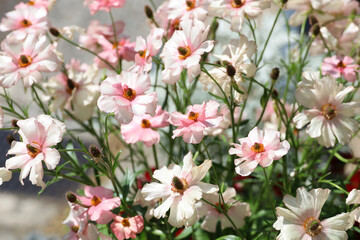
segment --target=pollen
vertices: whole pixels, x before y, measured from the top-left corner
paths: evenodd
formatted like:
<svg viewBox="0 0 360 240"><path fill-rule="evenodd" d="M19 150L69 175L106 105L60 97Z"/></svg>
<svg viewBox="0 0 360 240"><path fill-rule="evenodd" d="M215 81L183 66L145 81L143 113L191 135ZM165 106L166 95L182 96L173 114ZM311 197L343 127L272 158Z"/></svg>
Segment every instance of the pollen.
<svg viewBox="0 0 360 240"><path fill-rule="evenodd" d="M193 9L194 7L195 9L196 4L196 0L186 0L187 10L189 11Z"/></svg>
<svg viewBox="0 0 360 240"><path fill-rule="evenodd" d="M26 19L23 19L20 23L21 27L26 28L32 25L32 22Z"/></svg>
<svg viewBox="0 0 360 240"><path fill-rule="evenodd" d="M130 101L134 100L136 96L136 91L131 88L130 88L125 85L123 88L123 97L129 100Z"/></svg>
<svg viewBox="0 0 360 240"><path fill-rule="evenodd" d="M231 0L231 6L234 8L239 8L245 5L246 0Z"/></svg>
<svg viewBox="0 0 360 240"><path fill-rule="evenodd" d="M260 153L265 152L265 149L263 144L261 143L259 143L255 142L251 148L252 151L256 153Z"/></svg>
<svg viewBox="0 0 360 240"><path fill-rule="evenodd" d="M186 179L183 178L181 179L175 176L174 176L172 180L171 186L172 186L171 190L174 192L182 194L184 194L182 193L188 189L188 185Z"/></svg>
<svg viewBox="0 0 360 240"><path fill-rule="evenodd" d="M303 225L305 232L312 237L317 235L320 234L323 228L320 221L317 219L313 217L309 217L311 218L306 219Z"/></svg>
<svg viewBox="0 0 360 240"><path fill-rule="evenodd" d="M101 199L96 196L93 196L91 200L91 204L92 206L96 206L101 203Z"/></svg>
<svg viewBox="0 0 360 240"><path fill-rule="evenodd" d="M139 54L141 58L145 58L147 50L146 49L144 50L138 51L138 55Z"/></svg>
<svg viewBox="0 0 360 240"><path fill-rule="evenodd" d="M180 60L184 60L185 59L191 55L191 50L189 46L185 46L187 47L178 47L179 58Z"/></svg>
<svg viewBox="0 0 360 240"><path fill-rule="evenodd" d="M189 111L188 118L189 119L195 121L197 121L197 119L199 115L199 113L191 111L190 113Z"/></svg>
<svg viewBox="0 0 360 240"><path fill-rule="evenodd" d="M346 68L346 64L342 61L340 60L337 65L337 68Z"/></svg>
<svg viewBox="0 0 360 240"><path fill-rule="evenodd" d="M151 128L151 124L149 120L147 119L142 119L141 123L141 127L144 128Z"/></svg>
<svg viewBox="0 0 360 240"><path fill-rule="evenodd" d="M326 104L321 107L321 111L323 115L327 120L331 120L335 118L337 115L337 109L335 105L331 104Z"/></svg>
<svg viewBox="0 0 360 240"><path fill-rule="evenodd" d="M33 60L31 56L27 55L20 55L20 57L18 61L20 67L23 68L29 66L32 62Z"/></svg>
<svg viewBox="0 0 360 240"><path fill-rule="evenodd" d="M33 158L35 158L41 151L41 150L33 146L30 143L26 145L26 147L28 151L28 155L32 157ZM37 142L33 142L33 143L38 145L38 143Z"/></svg>
<svg viewBox="0 0 360 240"><path fill-rule="evenodd" d="M124 218L121 222L121 223L123 226L124 227L130 227L130 223L128 219L126 218Z"/></svg>

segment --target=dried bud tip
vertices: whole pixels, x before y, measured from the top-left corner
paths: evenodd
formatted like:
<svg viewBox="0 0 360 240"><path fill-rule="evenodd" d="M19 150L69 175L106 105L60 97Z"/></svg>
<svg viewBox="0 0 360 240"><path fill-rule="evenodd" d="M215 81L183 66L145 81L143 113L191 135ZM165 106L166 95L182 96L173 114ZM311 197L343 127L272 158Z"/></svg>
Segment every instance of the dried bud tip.
<svg viewBox="0 0 360 240"><path fill-rule="evenodd" d="M59 33L58 29L51 27L49 30L49 31L52 35L56 37L60 36L60 31Z"/></svg>
<svg viewBox="0 0 360 240"><path fill-rule="evenodd" d="M227 75L232 78L233 77L234 77L236 73L236 69L230 64L229 65L228 64L226 68L227 72Z"/></svg>
<svg viewBox="0 0 360 240"><path fill-rule="evenodd" d="M77 201L77 197L74 193L70 192L67 192L66 195L67 200L71 203L75 203Z"/></svg>
<svg viewBox="0 0 360 240"><path fill-rule="evenodd" d="M19 128L19 126L17 124L18 120L17 119L13 119L12 121L11 119L11 125L15 128Z"/></svg>
<svg viewBox="0 0 360 240"><path fill-rule="evenodd" d="M148 19L153 19L153 12L151 8L152 7L150 7L147 5L145 5L145 9L144 7L145 13Z"/></svg>
<svg viewBox="0 0 360 240"><path fill-rule="evenodd" d="M14 140L15 141L14 135L10 134L6 136L6 139L9 144L10 146Z"/></svg>
<svg viewBox="0 0 360 240"><path fill-rule="evenodd" d="M95 145L91 145L89 148L89 151L92 157L96 158L100 158L101 156L101 152L99 148Z"/></svg>
<svg viewBox="0 0 360 240"><path fill-rule="evenodd" d="M312 29L312 35L314 36L318 36L320 33L320 26L317 24L313 26Z"/></svg>
<svg viewBox="0 0 360 240"><path fill-rule="evenodd" d="M273 80L277 80L279 77L280 72L279 68L275 67L277 68L273 68L270 74L271 79Z"/></svg>

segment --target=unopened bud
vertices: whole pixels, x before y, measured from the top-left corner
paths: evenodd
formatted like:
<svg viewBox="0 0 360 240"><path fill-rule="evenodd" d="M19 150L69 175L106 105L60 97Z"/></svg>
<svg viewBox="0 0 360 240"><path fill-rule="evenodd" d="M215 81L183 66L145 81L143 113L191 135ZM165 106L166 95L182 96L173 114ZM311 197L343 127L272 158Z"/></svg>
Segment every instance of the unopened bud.
<svg viewBox="0 0 360 240"><path fill-rule="evenodd" d="M312 29L312 35L315 36L319 35L320 31L320 26L317 24L313 26Z"/></svg>
<svg viewBox="0 0 360 240"><path fill-rule="evenodd" d="M235 69L231 64L227 65L226 71L227 69L227 75L232 78L233 77L234 77L236 73L236 69Z"/></svg>
<svg viewBox="0 0 360 240"><path fill-rule="evenodd" d="M279 68L275 67L277 68L273 68L270 74L271 79L273 80L277 80L279 77L280 72Z"/></svg>
<svg viewBox="0 0 360 240"><path fill-rule="evenodd" d="M281 0L282 5L283 4L285 4L289 1L287 0Z"/></svg>
<svg viewBox="0 0 360 240"><path fill-rule="evenodd" d="M278 91L275 89L274 88L271 94L271 96L273 99L277 99L279 95Z"/></svg>
<svg viewBox="0 0 360 240"><path fill-rule="evenodd" d="M17 119L13 119L12 121L11 119L11 125L15 128L19 128L19 126L17 124L18 120Z"/></svg>
<svg viewBox="0 0 360 240"><path fill-rule="evenodd" d="M101 152L99 148L95 145L90 145L89 150L90 153L92 157L96 158L100 158L101 156Z"/></svg>
<svg viewBox="0 0 360 240"><path fill-rule="evenodd" d="M66 195L67 200L71 203L75 203L77 201L77 197L74 193L70 192L67 192Z"/></svg>
<svg viewBox="0 0 360 240"><path fill-rule="evenodd" d="M146 5L145 6L144 10L146 15L148 19L153 19L153 12L150 6Z"/></svg>
<svg viewBox="0 0 360 240"><path fill-rule="evenodd" d="M60 32L58 31L59 30L53 27L52 26L49 30L49 31L52 35L56 37L60 36Z"/></svg>
<svg viewBox="0 0 360 240"><path fill-rule="evenodd" d="M9 144L10 146L14 140L15 141L14 135L10 134L6 136L6 139Z"/></svg>

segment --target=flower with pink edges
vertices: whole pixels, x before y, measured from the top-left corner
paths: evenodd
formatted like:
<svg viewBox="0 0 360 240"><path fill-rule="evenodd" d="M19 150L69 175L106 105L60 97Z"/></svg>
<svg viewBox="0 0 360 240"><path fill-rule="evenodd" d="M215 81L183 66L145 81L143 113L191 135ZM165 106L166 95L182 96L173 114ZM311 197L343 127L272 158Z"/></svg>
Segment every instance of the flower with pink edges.
<svg viewBox="0 0 360 240"><path fill-rule="evenodd" d="M212 101L207 102L203 102L201 105L197 104L187 107L187 113L183 114L179 112L173 112L170 117L169 122L174 126L179 127L173 131L173 138L181 136L186 143L197 144L201 142L204 136L204 132L205 128L218 127L220 123L223 119L223 117L218 115L219 103Z"/></svg>
<svg viewBox="0 0 360 240"><path fill-rule="evenodd" d="M27 3L28 5L33 6L39 8L45 8L49 10L54 5L56 1L57 0L29 0Z"/></svg>
<svg viewBox="0 0 360 240"><path fill-rule="evenodd" d="M326 58L325 58L323 63L321 67L322 74L325 75L329 75L335 78L339 78L342 76L348 81L353 83L356 79L356 72L359 72L359 68L360 66L356 64L355 63L354 59L348 56L343 57L341 56L334 56Z"/></svg>
<svg viewBox="0 0 360 240"><path fill-rule="evenodd" d="M269 8L272 3L268 0L214 0L210 2L208 10L210 16L215 16L223 18L227 17L231 17L231 30L236 32L240 32L246 17L254 18L260 15L264 9Z"/></svg>
<svg viewBox="0 0 360 240"><path fill-rule="evenodd" d="M141 215L137 215L133 217L128 218L124 218L120 216L114 215L113 220L115 220L111 223L110 227L113 233L114 233L118 240L129 239L129 238L134 239L136 238L136 235L142 232L144 227L144 220L142 216Z"/></svg>
<svg viewBox="0 0 360 240"><path fill-rule="evenodd" d="M168 18L171 20L180 19L182 22L182 20L191 19L197 19L201 21L205 20L205 19L207 15L207 10L208 0L170 0L168 4Z"/></svg>
<svg viewBox="0 0 360 240"><path fill-rule="evenodd" d="M154 144L160 142L160 136L156 129L165 127L169 125L168 121L169 115L166 111L162 110L160 106L157 106L156 113L155 111L155 116L151 117L150 115L146 114L139 116L134 116L133 120L128 124L121 124L121 133L123 138L126 143L130 144L135 143L141 141L148 147L150 147Z"/></svg>
<svg viewBox="0 0 360 240"><path fill-rule="evenodd" d="M101 96L98 100L98 106L100 110L109 113L115 113L115 118L121 123L130 123L135 115L149 114L154 117L158 101L157 94L156 92L146 93L151 87L150 79L148 75L139 74L124 71L119 75L107 77L101 84L100 87Z"/></svg>
<svg viewBox="0 0 360 240"><path fill-rule="evenodd" d="M26 37L24 41L16 41L14 42L9 39L4 40L1 45L2 53L0 56L0 86L8 88L14 85L18 80L22 79L25 87L29 87L34 83L40 82L43 78L41 73L56 72L59 67L59 60L56 54L54 45L48 44L46 43L47 39L45 35L39 35L31 34Z"/></svg>
<svg viewBox="0 0 360 240"><path fill-rule="evenodd" d="M13 141L11 145L11 148L6 155L15 155L7 160L5 164L7 169L21 169L19 179L22 185L24 179L30 174L29 178L32 183L44 188L46 184L42 181L43 175L43 167L42 163L43 161L48 169L53 170L58 164L60 160L60 155L58 151L51 147L62 141L62 137L66 130L65 124L47 115L41 115L24 120L20 120L16 123L20 127L19 132L23 142Z"/></svg>
<svg viewBox="0 0 360 240"><path fill-rule="evenodd" d="M182 30L176 30L170 40L166 42L163 50L160 56L164 62L165 68L162 72L162 80L166 83L173 84L177 82L183 69L187 69L187 78L191 83L194 78L200 74L200 64L199 64L201 57L205 52L209 52L213 49L214 41L210 40L206 40L210 27L208 26L205 27L204 23L196 19L194 20L183 20L180 24Z"/></svg>
<svg viewBox="0 0 360 240"><path fill-rule="evenodd" d="M271 129L267 130L261 130L257 127L256 127L250 131L248 137L243 138L239 139L240 144L231 143L235 147L229 149L229 155L236 155L241 158L235 159L235 163L236 167L235 169L236 173L242 176L247 176L251 174L259 164L263 167L267 167L272 164L273 160L278 160L288 153L290 148L290 144L285 140L281 142L280 139L280 132Z"/></svg>
<svg viewBox="0 0 360 240"><path fill-rule="evenodd" d="M140 36L137 37L136 41L136 45L134 49L136 53L135 58L135 65L133 66L129 69L130 71L139 72L147 72L151 70L152 64L152 57L159 53L161 46L162 48L162 42L163 44L162 38L164 34L164 30L160 28L153 28L148 36L146 40Z"/></svg>
<svg viewBox="0 0 360 240"><path fill-rule="evenodd" d="M114 8L120 8L124 6L126 1L127 0L85 0L84 3L84 5L88 5L91 13L93 16L97 11L101 11L99 10L110 12L111 9Z"/></svg>
<svg viewBox="0 0 360 240"><path fill-rule="evenodd" d="M39 8L29 5L21 3L15 6L15 10L8 12L2 20L0 26L0 31L4 32L8 31L12 31L10 36L14 36L17 39L21 40L25 38L27 34L38 34L46 32L48 25L47 15L48 13L45 8Z"/></svg>
<svg viewBox="0 0 360 240"><path fill-rule="evenodd" d="M100 186L98 187L85 186L84 192L85 196L78 196L78 198L82 204L88 207L86 214L88 214L91 221L95 221L99 224L106 224L110 222L114 213L110 211L120 206L121 202L120 197L113 197L113 191Z"/></svg>

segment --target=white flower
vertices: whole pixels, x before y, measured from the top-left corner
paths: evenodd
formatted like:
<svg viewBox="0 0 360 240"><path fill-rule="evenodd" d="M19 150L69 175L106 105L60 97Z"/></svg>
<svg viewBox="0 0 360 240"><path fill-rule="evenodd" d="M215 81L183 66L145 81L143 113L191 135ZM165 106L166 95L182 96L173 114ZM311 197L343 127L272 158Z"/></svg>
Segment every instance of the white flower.
<svg viewBox="0 0 360 240"><path fill-rule="evenodd" d="M319 218L321 210L330 193L330 189L314 189L309 192L303 187L297 189L296 198L286 195L283 200L285 205L288 208L277 207L276 212L278 218L273 227L281 232L276 239L279 240L317 240L328 239L345 240L349 238L345 231L351 227L352 218L350 213L343 213L327 219L320 221Z"/></svg>
<svg viewBox="0 0 360 240"><path fill-rule="evenodd" d="M0 128L3 128L4 114L2 109L0 105Z"/></svg>
<svg viewBox="0 0 360 240"><path fill-rule="evenodd" d="M179 165L175 165L169 168L165 167L155 171L152 178L159 180L160 183L153 182L145 185L141 192L146 201L150 201L154 199L162 199L162 203L154 210L154 217L159 218L164 217L170 208L169 222L171 225L179 228L183 226L187 227L193 225L197 220L197 211L194 204L201 199L204 193L210 194L218 191L218 187L214 185L202 182L199 181L205 177L205 176L212 164L210 160L205 160L200 166L196 166L193 161L191 151L183 159L183 165L182 169Z"/></svg>
<svg viewBox="0 0 360 240"><path fill-rule="evenodd" d="M7 169L8 168L1 167L0 170L0 184L1 186L3 182L5 182L9 181L12 177L12 172Z"/></svg>

